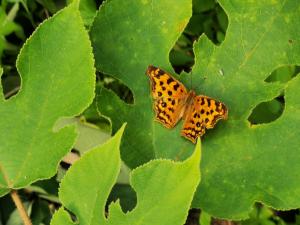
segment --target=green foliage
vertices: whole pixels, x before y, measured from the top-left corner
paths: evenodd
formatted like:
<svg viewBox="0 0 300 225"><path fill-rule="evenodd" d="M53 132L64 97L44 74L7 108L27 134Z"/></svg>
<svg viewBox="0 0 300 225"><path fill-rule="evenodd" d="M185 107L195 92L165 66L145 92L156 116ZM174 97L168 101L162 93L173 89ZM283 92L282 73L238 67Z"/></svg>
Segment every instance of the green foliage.
<svg viewBox="0 0 300 225"><path fill-rule="evenodd" d="M128 2L130 1L108 1L102 5L91 29L91 39L93 43L97 69L104 73L113 75L119 79L130 88L134 96L134 105L127 105L111 92L104 89L100 89L97 98L98 107L101 113L111 118L113 127L113 131L116 131L123 121L128 121L128 126L124 134L124 141L122 142L121 153L122 157L129 166L134 167L151 159L161 155L155 155L158 148L164 149L166 155L170 148L179 152L186 150L187 146L193 147L188 143L183 142L179 136L179 131L175 132L169 132L162 128L158 123L154 122L153 117L148 79L145 74L146 69L149 64L158 65L168 68L171 68L168 62L168 54L180 34L186 25L191 14L192 6L190 0L179 0L170 5L168 1L158 1L154 4L149 0ZM118 35L122 32L127 35ZM172 145L170 145L170 140L172 140ZM134 146L132 143L134 138Z"/></svg>
<svg viewBox="0 0 300 225"><path fill-rule="evenodd" d="M300 158L298 156L299 116L295 113L300 103L297 99L299 82L298 76L286 84L277 83L269 83L263 82L273 70L283 64L300 64L300 58L298 53L299 45L292 40L296 40L300 33L298 23L299 15L298 11L300 6L298 1L275 1L271 3L266 0L255 4L255 9L250 2L237 2L233 4L223 1L222 5L227 13L230 21L225 42L219 47L214 46L204 36L200 39L195 47L196 55L196 63L193 73L201 76L194 76L193 81L199 84L197 90L214 97L222 98L229 108L229 120L208 134L203 142L203 175L203 179L193 205L202 208L214 216L221 217L239 219L246 217L254 201L261 201L275 208L284 210L300 206L296 196L300 196L299 182L297 182L299 176L297 172ZM283 90L285 94L285 109L280 118L271 123L254 126L249 126L247 118L255 106L262 102L268 101L280 95ZM221 205L226 202L226 209ZM275 42L273 36L277 33ZM221 69L224 75L219 74ZM248 24L242 27L241 24Z"/></svg>
<svg viewBox="0 0 300 225"><path fill-rule="evenodd" d="M6 9L4 1L0 6L0 59L5 48L7 50L15 50L17 47L13 44L8 41L7 41L5 37L13 33L15 33L19 38L24 39L24 34L23 30L21 26L14 22L17 12L19 9L19 4L15 3L8 13L7 15L5 11Z"/></svg>
<svg viewBox="0 0 300 225"><path fill-rule="evenodd" d="M0 4L0 74L2 86L0 84L0 197L13 189L17 189L34 225L49 224L54 210L60 208L55 214L51 224L173 224L183 224L195 191L192 206L200 209L191 210L185 225L222 223L214 217L234 219L249 219L232 223L241 225L256 224L270 225L300 224L298 211L289 212L295 216L287 221L284 213L254 202L262 202L271 207L282 210L299 207L300 188L298 141L300 121L299 114L299 79L300 49L299 40L300 3L296 0L266 0L260 1L218 0L155 0L112 1L92 0L2 0ZM170 131L154 121L148 79L144 72L149 64L156 65L176 76L174 72L186 71L179 78L189 88L222 101L229 107L229 120L221 122L202 139L203 158L201 164L202 180L196 191L199 180L199 148L193 152L194 145L180 136L181 123ZM23 224L9 195L0 198L0 225ZM95 81L92 51L86 30L90 30L97 70L97 96L92 103ZM70 156L82 157L67 173ZM59 161L73 147L72 153L65 157L54 176ZM121 141L121 136L124 128L117 132L124 122L128 124ZM182 163L156 158L167 158L175 160L187 160ZM132 168L139 167L131 171L120 158L119 150L124 161ZM73 4L49 18L67 4ZM58 198L58 185L62 178L60 193ZM114 137L109 140L112 126ZM26 38L27 42L19 52ZM17 70L15 63L18 53Z"/></svg>
<svg viewBox="0 0 300 225"><path fill-rule="evenodd" d="M300 34L299 25L299 9L300 5L298 1L219 1L230 19L225 42L217 47L210 42L205 36L201 37L194 47L196 62L191 74L182 76L183 81L187 87L195 89L197 93L207 95L225 102L229 109L229 119L207 133L203 140L203 179L199 187L193 203L193 207L200 207L214 216L236 219L246 218L254 201L261 201L279 209L287 209L299 206L299 166L298 141L300 120L296 112L299 106L298 95L299 78L295 78L286 84L278 83L269 83L263 82L272 71L282 65L300 63L298 38ZM149 82L144 74L145 70L150 63L172 72L167 57L169 51L191 14L191 1L179 0L170 5L167 1L135 1L129 3L115 0L107 3L101 7L91 30L97 69L104 73L110 74L119 79L132 90L135 104L127 105L111 92L101 88L97 97L99 111L112 119L114 132L124 121L128 121L128 128L125 133L122 148L122 157L132 168L154 157L185 158L192 150L193 145L179 136L180 125L172 130L167 130L153 120L152 103L149 93ZM283 90L285 94L285 109L280 118L269 124L250 126L247 119L254 107L260 103L269 101L280 95Z"/></svg>
<svg viewBox="0 0 300 225"><path fill-rule="evenodd" d="M74 144L73 148L77 150L82 154L87 151L93 148L94 147L104 143L110 136L110 132L100 128L94 124L86 122L83 116L80 118L73 118L63 119L57 122L55 128L61 128L68 125L76 125L77 130L78 134L76 141Z"/></svg>
<svg viewBox="0 0 300 225"><path fill-rule="evenodd" d="M94 95L94 73L92 52L87 34L84 29L79 13L75 7L71 5L41 25L27 41L20 52L17 63L17 67L22 79L22 87L18 95L7 100L0 98L0 129L2 134L7 134L0 136L0 196L4 195L12 189L19 189L38 179L44 179L54 175L59 161L71 148L77 135L72 125L54 132L53 127L57 119L64 116L73 116L78 114L91 103Z"/></svg>
<svg viewBox="0 0 300 225"><path fill-rule="evenodd" d="M272 210L264 206L256 206L258 207L254 207L254 208L250 214L250 218L247 220L241 222L241 225L284 225L286 224L280 217L276 216Z"/></svg>
<svg viewBox="0 0 300 225"><path fill-rule="evenodd" d="M65 207L75 214L80 224L122 224L126 225L141 224L151 224L180 225L184 223L189 207L191 203L193 194L199 182L200 178L199 166L200 160L200 141L197 145L193 155L184 162L175 162L168 160L154 160L132 171L131 176L131 184L137 194L137 206L130 212L124 215L118 201L110 204L108 219L105 218L104 211L106 200L120 169L120 157L119 148L124 126L107 143L88 152L68 171L61 184L59 195L62 202ZM64 209L60 208L55 214L52 221L51 225L62 224L73 224Z"/></svg>
<svg viewBox="0 0 300 225"><path fill-rule="evenodd" d="M199 224L202 225L210 225L211 223L211 215L210 215L207 213L203 211L202 211L199 218Z"/></svg>
<svg viewBox="0 0 300 225"><path fill-rule="evenodd" d="M92 23L96 14L97 10L95 1L93 0L79 0L81 1L75 0L67 0L67 1L69 4L76 1L79 2L79 9L83 20L85 25L89 27Z"/></svg>

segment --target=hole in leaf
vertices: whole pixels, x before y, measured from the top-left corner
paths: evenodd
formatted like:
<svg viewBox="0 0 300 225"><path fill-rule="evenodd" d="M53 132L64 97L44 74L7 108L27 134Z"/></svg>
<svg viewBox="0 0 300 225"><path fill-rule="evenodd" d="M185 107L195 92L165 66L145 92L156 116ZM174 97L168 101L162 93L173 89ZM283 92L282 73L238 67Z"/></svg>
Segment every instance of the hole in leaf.
<svg viewBox="0 0 300 225"><path fill-rule="evenodd" d="M225 12L222 7L218 4L216 0L193 0L193 13L191 18L185 29L182 34L179 38L170 52L169 59L175 71L179 74L183 71L189 72L194 64L193 42L198 39L201 34L205 33L211 41L217 45L221 43L224 40L228 24L228 18Z"/></svg>
<svg viewBox="0 0 300 225"><path fill-rule="evenodd" d="M119 97L121 99L127 103L128 104L134 104L134 99L132 91L123 83L119 80L115 78L112 76L100 73L97 73L97 83L104 86L106 88L111 90L116 93Z"/></svg>
<svg viewBox="0 0 300 225"><path fill-rule="evenodd" d="M278 68L271 73L265 80L267 82L279 82L283 83L287 82L297 75L300 71L300 66L290 65L286 66L283 66Z"/></svg>
<svg viewBox="0 0 300 225"><path fill-rule="evenodd" d="M267 102L263 102L257 105L253 110L251 114L248 119L248 121L252 124L256 124L269 123L276 120L277 119L282 115L284 108L285 103L284 98L284 96L279 96L274 99L270 101Z"/></svg>

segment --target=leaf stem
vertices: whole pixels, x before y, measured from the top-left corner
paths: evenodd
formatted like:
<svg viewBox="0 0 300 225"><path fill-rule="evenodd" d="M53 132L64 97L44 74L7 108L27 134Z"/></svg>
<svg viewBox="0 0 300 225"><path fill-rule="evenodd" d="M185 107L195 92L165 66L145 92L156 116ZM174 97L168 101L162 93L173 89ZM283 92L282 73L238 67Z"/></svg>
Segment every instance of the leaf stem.
<svg viewBox="0 0 300 225"><path fill-rule="evenodd" d="M10 193L13 200L17 208L22 220L23 220L24 224L25 225L32 225L32 223L28 215L27 214L27 213L21 200L16 190L12 190L11 193Z"/></svg>
<svg viewBox="0 0 300 225"><path fill-rule="evenodd" d="M4 97L6 98L4 99L6 99L17 93L20 89L20 86L18 86L14 88L10 91L6 93Z"/></svg>

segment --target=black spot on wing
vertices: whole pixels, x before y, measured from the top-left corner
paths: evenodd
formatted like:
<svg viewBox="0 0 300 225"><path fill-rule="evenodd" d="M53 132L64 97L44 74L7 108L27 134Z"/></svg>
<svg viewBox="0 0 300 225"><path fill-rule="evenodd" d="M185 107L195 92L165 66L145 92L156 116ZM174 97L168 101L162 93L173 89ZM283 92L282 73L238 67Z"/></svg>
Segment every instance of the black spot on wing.
<svg viewBox="0 0 300 225"><path fill-rule="evenodd" d="M179 87L179 84L177 82L174 86L174 89L176 92Z"/></svg>
<svg viewBox="0 0 300 225"><path fill-rule="evenodd" d="M169 107L168 110L172 112L174 112L174 109Z"/></svg>
<svg viewBox="0 0 300 225"><path fill-rule="evenodd" d="M159 78L161 76L165 74L166 73L162 70L160 69L159 68L156 76Z"/></svg>
<svg viewBox="0 0 300 225"><path fill-rule="evenodd" d="M210 107L211 103L211 101L212 100L208 99L207 100L208 107Z"/></svg>
<svg viewBox="0 0 300 225"><path fill-rule="evenodd" d="M199 104L204 105L205 103L205 102L204 98L201 98L201 103Z"/></svg>
<svg viewBox="0 0 300 225"><path fill-rule="evenodd" d="M167 79L167 84L169 84L174 81L174 79L170 77L170 78Z"/></svg>
<svg viewBox="0 0 300 225"><path fill-rule="evenodd" d="M159 115L157 115L157 118L161 121L162 121L167 124L168 123L166 119L163 117Z"/></svg>

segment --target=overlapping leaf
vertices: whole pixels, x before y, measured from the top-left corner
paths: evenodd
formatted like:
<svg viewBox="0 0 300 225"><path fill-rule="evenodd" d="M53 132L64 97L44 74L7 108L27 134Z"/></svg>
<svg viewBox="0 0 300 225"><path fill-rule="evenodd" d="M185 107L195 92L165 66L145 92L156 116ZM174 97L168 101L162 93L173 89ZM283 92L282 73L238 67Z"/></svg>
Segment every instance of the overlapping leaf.
<svg viewBox="0 0 300 225"><path fill-rule="evenodd" d="M198 94L204 94L223 101L229 108L229 121L219 123L215 129L208 132L203 140L203 178L193 205L202 208L214 216L239 219L246 217L254 201L260 201L279 209L300 207L299 142L300 111L299 92L300 81L297 77L285 85L280 83L269 83L263 82L273 70L280 66L290 64L300 64L300 3L296 0L253 1L219 0L229 18L229 25L226 38L221 46L216 47L203 35L195 46L196 63L193 69L192 85ZM179 136L180 125L171 131L163 128L153 120L151 101L149 94L149 83L143 72L150 63L172 72L168 63L169 51L190 13L191 2L180 0L171 3L163 0L157 1L137 0L129 3L115 0L106 4L101 8L93 26L92 35L97 68L101 71L115 76L128 85L133 92L135 101L134 105L126 105L111 92L102 89L98 97L99 111L112 118L114 130L124 121L128 121L128 129L124 135L123 158L130 166L135 166L154 157L183 158L191 151L192 145ZM247 120L253 108L261 102L268 101L278 96L283 90L285 94L285 108L281 117L272 123L252 127ZM190 77L184 76L187 87L191 82Z"/></svg>
<svg viewBox="0 0 300 225"><path fill-rule="evenodd" d="M127 105L115 95L105 89L100 90L98 101L99 110L105 115L109 116L113 122L113 130L115 131L124 121L128 121L128 126L125 132L121 150L122 157L129 165L133 167L154 158L158 149L169 149L170 152L175 150L179 152L189 146L191 151L193 146L186 142L182 141L179 135L179 131L175 132L167 132L158 124L153 122L153 116L148 79L145 74L146 69L149 64L157 65L170 70L170 66L168 62L168 54L175 42L186 25L191 15L192 5L191 0L178 0L171 2L166 0L154 1L149 0L119 1L108 1L102 5L91 30L91 38L93 43L96 62L96 66L99 70L117 77L133 91L134 97L134 105ZM175 143L170 146L170 142Z"/></svg>
<svg viewBox="0 0 300 225"><path fill-rule="evenodd" d="M4 100L1 91L0 106L0 179L0 197L11 190L23 187L38 179L49 177L54 174L59 161L70 149L74 143L76 136L75 127L69 126L54 132L53 127L57 119L63 116L73 116L78 114L91 103L94 95L94 73L92 52L88 36L84 28L79 12L74 5L71 5L41 25L28 40L22 49L17 62L17 67L22 80L22 86L20 92L9 100Z"/></svg>
<svg viewBox="0 0 300 225"><path fill-rule="evenodd" d="M93 21L97 11L96 2L93 0L80 0L78 4L79 4L79 10L80 12L85 25L88 27L92 24ZM69 0L66 2L71 3L78 0Z"/></svg>
<svg viewBox="0 0 300 225"><path fill-rule="evenodd" d="M221 217L240 218L245 218L254 201L260 201L279 209L286 209L299 207L300 185L298 172L299 168L299 133L300 117L298 113L299 105L299 78L297 77L285 85L278 83L269 83L263 82L273 70L282 65L300 64L299 44L298 40L300 35L299 22L300 16L299 12L300 6L299 1L263 1L255 3L234 1L221 1L223 6L227 12L230 20L226 39L220 47L216 47L205 38L201 38L195 47L197 63L192 73L200 75L194 78L201 85L196 89L215 97L221 96L228 106L230 113L229 120L216 130L204 140L203 169L204 178L199 188L197 197L194 202L194 206L200 206L210 213ZM247 119L253 108L261 102L269 101L279 95L284 89L285 95L285 108L281 117L272 123L251 127ZM226 203L227 207L222 207L221 203ZM220 69L224 75L220 75Z"/></svg>
<svg viewBox="0 0 300 225"><path fill-rule="evenodd" d="M119 202L115 202L110 205L108 218L104 216L105 203L111 189L117 178L121 162L119 148L124 126L107 143L88 152L78 162L73 165L64 178L61 184L59 196L64 206L70 210L75 214L80 225L94 225L98 224L125 225L136 225L140 224L147 225L159 224L170 225L182 225L185 220L196 188L200 179L199 162L200 164L200 141L197 145L194 153L190 158L183 162L175 162L168 160L154 160L134 170L131 174L131 184L137 194L137 205L133 210L124 214L121 209ZM73 224L65 210L61 208L55 213L51 225L69 224Z"/></svg>

